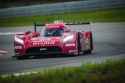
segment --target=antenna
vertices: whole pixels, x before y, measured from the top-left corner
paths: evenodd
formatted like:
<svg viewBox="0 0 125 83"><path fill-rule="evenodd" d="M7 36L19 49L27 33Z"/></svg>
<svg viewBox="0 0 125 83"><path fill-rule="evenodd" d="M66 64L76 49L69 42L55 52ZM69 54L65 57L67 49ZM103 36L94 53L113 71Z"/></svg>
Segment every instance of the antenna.
<svg viewBox="0 0 125 83"><path fill-rule="evenodd" d="M34 24L34 32L36 32L36 26L37 26L35 22Z"/></svg>

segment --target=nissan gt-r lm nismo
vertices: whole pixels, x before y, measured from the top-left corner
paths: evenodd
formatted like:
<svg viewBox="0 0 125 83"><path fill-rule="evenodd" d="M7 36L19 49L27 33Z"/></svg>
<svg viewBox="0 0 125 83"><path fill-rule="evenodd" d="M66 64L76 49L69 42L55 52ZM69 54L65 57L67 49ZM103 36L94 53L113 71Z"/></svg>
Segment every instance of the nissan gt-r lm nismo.
<svg viewBox="0 0 125 83"><path fill-rule="evenodd" d="M43 28L43 26L40 27L42 27L40 31L37 31L37 26L40 26L35 24L35 30L33 31L29 31L22 33L15 34L14 40L14 44L15 56L18 58L23 58L29 56L33 56L42 55L40 56L47 55L64 55L68 56L69 55L77 55L85 53L91 53L93 49L92 34L92 32L90 31L82 31L78 32L76 31L72 31L69 26L64 23L52 23L50 24L46 24Z"/></svg>

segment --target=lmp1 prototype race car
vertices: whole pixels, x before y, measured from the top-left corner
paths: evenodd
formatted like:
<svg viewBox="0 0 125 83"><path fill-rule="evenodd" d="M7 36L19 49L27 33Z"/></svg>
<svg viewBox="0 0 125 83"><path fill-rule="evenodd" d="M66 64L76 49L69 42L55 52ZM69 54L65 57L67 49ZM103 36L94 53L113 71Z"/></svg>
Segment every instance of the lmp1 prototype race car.
<svg viewBox="0 0 125 83"><path fill-rule="evenodd" d="M29 56L33 56L42 55L40 56L47 55L77 55L85 53L91 53L93 49L92 34L92 32L90 31L81 31L79 32L75 31L71 31L69 26L67 24L63 23L53 23L49 24L45 24L45 26L41 28L41 31L37 31L37 26L41 26L37 24L35 24L35 26L34 31L28 31L23 33L19 33L15 34L14 41L14 45L15 55L18 59L21 58Z"/></svg>

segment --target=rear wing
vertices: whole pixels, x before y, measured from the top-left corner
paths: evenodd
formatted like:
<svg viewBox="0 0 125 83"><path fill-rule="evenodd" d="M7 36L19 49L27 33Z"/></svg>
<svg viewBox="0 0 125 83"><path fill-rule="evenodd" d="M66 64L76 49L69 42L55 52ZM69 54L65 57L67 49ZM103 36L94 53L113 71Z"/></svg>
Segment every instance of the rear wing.
<svg viewBox="0 0 125 83"><path fill-rule="evenodd" d="M89 22L78 22L74 23L66 23L66 25L87 25L91 23Z"/></svg>
<svg viewBox="0 0 125 83"><path fill-rule="evenodd" d="M77 22L75 23L65 23L65 25L90 25L90 22L78 22L80 23ZM37 30L37 26L44 26L46 24L38 23L35 22L34 25L34 32L38 31Z"/></svg>
<svg viewBox="0 0 125 83"><path fill-rule="evenodd" d="M34 23L34 32L38 31L37 30L37 26L44 26L44 24L36 23Z"/></svg>

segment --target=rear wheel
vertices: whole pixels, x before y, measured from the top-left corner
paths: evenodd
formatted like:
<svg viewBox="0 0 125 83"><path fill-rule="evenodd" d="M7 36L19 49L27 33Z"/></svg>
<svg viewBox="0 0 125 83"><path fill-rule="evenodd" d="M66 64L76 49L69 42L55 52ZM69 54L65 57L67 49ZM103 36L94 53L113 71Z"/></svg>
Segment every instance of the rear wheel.
<svg viewBox="0 0 125 83"><path fill-rule="evenodd" d="M90 35L90 49L85 51L84 50L84 54L91 54L93 49L93 43L92 32Z"/></svg>
<svg viewBox="0 0 125 83"><path fill-rule="evenodd" d="M77 55L80 55L81 49L80 36L80 32L78 32L77 39L77 45L78 51Z"/></svg>
<svg viewBox="0 0 125 83"><path fill-rule="evenodd" d="M93 48L93 41L92 32L90 35L90 49L91 47L90 51L92 52Z"/></svg>

